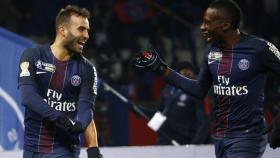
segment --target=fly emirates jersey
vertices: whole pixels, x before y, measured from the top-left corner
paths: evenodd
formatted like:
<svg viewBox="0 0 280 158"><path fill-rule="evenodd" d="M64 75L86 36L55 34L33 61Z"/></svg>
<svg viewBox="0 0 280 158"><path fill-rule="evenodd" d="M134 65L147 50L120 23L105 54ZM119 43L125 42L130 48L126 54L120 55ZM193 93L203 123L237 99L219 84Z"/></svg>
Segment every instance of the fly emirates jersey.
<svg viewBox="0 0 280 158"><path fill-rule="evenodd" d="M87 108L86 111L91 111L97 92L97 76L95 67L81 55L73 55L69 61L59 61L54 57L49 44L35 48L30 48L25 50L21 57L18 78L19 76L19 86L32 85L36 90L36 92L44 102L44 106L31 107L30 105L23 105L26 107L25 112L25 118L24 149L29 151L45 153L59 153L72 152L73 149L71 145L75 144L78 139L78 135L71 135L57 127L56 127L52 117L47 118L43 116L55 116L62 113L68 116L74 120L78 120L85 126L89 123L89 119L84 120L85 115L79 115L79 110ZM40 114L38 113L45 110L49 112ZM49 110L48 108L53 108Z"/></svg>
<svg viewBox="0 0 280 158"><path fill-rule="evenodd" d="M234 45L229 49L222 49L212 44L208 49L199 74L198 80L191 80L183 77L174 71L167 77L167 81L193 95L202 98L206 95L210 87L212 87L216 102L215 110L216 122L216 136L221 137L256 137L262 135L266 127L263 112L264 92L267 73L269 70L280 75L280 54L277 48L269 42L259 38L241 32L241 38L239 42Z"/></svg>

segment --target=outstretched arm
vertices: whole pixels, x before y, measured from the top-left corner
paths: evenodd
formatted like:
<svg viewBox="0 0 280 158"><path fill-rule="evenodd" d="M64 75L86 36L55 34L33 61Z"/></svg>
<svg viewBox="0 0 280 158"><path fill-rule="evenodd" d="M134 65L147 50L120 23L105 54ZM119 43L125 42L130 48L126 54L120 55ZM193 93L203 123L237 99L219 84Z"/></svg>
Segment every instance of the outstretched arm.
<svg viewBox="0 0 280 158"><path fill-rule="evenodd" d="M187 93L196 97L200 99L203 99L207 93L212 84L212 79L208 66L207 60L207 56L205 56L202 67L199 74L198 80L194 80L187 78L171 69L168 65L163 62L156 51L154 50L150 50L148 51L144 51L136 55L135 59L133 61L135 67L139 69L147 69L155 72L166 77L167 82L172 85L183 90Z"/></svg>
<svg viewBox="0 0 280 158"><path fill-rule="evenodd" d="M166 80L168 83L174 85L174 86L183 90L188 94L189 94L197 98L202 99L207 95L208 91L212 84L212 79L208 66L207 59L206 56L203 62L199 74L198 79L196 80L191 79L184 76L176 72L169 68L167 68L165 72Z"/></svg>

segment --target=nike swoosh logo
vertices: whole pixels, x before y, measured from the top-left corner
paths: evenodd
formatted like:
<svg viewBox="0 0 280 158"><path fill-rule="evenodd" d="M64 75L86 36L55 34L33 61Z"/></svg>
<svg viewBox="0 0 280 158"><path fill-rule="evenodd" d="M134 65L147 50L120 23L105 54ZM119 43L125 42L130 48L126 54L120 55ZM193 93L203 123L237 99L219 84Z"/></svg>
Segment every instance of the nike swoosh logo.
<svg viewBox="0 0 280 158"><path fill-rule="evenodd" d="M208 64L211 64L216 61L214 60L212 61L208 61Z"/></svg>
<svg viewBox="0 0 280 158"><path fill-rule="evenodd" d="M41 71L37 71L36 74L43 74L48 72Z"/></svg>
<svg viewBox="0 0 280 158"><path fill-rule="evenodd" d="M75 125L75 122L73 120L69 119L72 125Z"/></svg>

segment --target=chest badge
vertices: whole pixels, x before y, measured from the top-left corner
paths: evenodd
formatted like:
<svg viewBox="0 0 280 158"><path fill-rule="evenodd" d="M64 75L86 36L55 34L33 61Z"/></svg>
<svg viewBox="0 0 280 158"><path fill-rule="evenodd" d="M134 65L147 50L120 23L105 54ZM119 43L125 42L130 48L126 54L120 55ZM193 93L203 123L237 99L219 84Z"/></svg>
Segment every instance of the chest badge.
<svg viewBox="0 0 280 158"><path fill-rule="evenodd" d="M238 64L239 69L243 70L247 70L250 66L250 62L246 59L241 59Z"/></svg>
<svg viewBox="0 0 280 158"><path fill-rule="evenodd" d="M71 84L74 86L79 86L81 83L81 77L77 75L75 75L71 77Z"/></svg>

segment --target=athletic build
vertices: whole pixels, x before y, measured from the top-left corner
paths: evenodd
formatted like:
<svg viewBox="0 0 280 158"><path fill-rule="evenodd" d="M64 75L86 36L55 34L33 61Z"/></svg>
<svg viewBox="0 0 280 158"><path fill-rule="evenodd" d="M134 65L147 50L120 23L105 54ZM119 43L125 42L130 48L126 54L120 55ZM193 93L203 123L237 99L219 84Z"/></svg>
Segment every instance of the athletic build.
<svg viewBox="0 0 280 158"><path fill-rule="evenodd" d="M280 75L280 54L277 48L269 42L260 38L240 32L239 27L241 16L241 11L238 5L234 1L228 0L218 0L211 3L205 13L203 18L203 22L200 28L207 42L211 43L206 52L199 75L198 80L192 80L184 77L172 70L165 64L160 59L155 51L145 51L137 55L134 61L136 67L148 68L166 76L168 82L182 89L186 92L196 97L203 98L211 87L213 88L217 104L215 107L216 127L216 132L214 140L216 157L221 158L250 157L254 158L261 157L266 147L267 142L266 127L263 112L264 90L267 72L272 71ZM278 116L274 122L271 142L270 146L275 148L280 146L279 132L279 128L274 128L280 126L280 120Z"/></svg>
<svg viewBox="0 0 280 158"><path fill-rule="evenodd" d="M53 43L33 48L26 49L21 56L19 72L19 89L21 94L22 104L26 107L25 112L24 158L52 158L56 157L77 158L79 154L79 147L80 145L79 134L84 132L88 148L88 156L91 158L99 158L101 155L97 147L97 139L92 110L97 92L97 75L95 67L86 59L81 55L84 45L89 37L88 33L89 29L89 24L88 20L89 14L86 9L75 6L68 6L60 11L56 20L56 37Z"/></svg>

